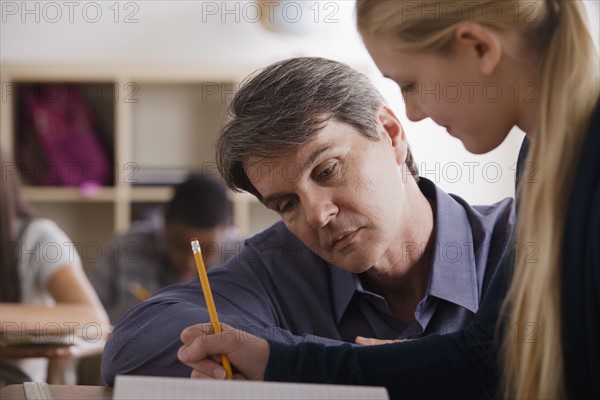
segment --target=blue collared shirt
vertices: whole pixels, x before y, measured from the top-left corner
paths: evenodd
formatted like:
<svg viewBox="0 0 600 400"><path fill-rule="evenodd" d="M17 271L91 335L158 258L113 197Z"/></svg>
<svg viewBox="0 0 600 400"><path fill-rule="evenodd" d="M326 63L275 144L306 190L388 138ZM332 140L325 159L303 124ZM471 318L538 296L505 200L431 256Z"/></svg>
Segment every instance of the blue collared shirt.
<svg viewBox="0 0 600 400"><path fill-rule="evenodd" d="M392 314L384 297L363 289L359 276L335 268L331 268L333 301L335 309L335 316L343 341L353 342L356 335L384 339L409 339L433 333L445 334L456 331L471 320L477 311L485 289L505 249L507 238L514 224L511 198L490 206L470 206L459 197L444 192L427 179L420 178L419 188L434 205L435 229L430 278L425 297L418 304L415 311L415 322L407 323L400 321ZM416 246L423 247L425 243L405 243L404 247L408 251Z"/></svg>
<svg viewBox="0 0 600 400"><path fill-rule="evenodd" d="M415 322L407 324L394 317L383 297L363 289L359 276L339 269L326 262L308 249L280 222L247 241L242 251L223 266L208 272L220 321L270 340L288 343L315 341L328 344L338 344L342 341L353 342L357 335L383 339L412 338L433 333L453 332L473 318L490 278L506 248L514 220L512 199L507 199L490 206L470 206L459 197L446 194L429 181L421 177L419 184L421 191L435 206L435 232L430 279L426 295L415 309ZM209 321L198 279L190 282L171 286L160 291L147 301L131 309L118 323L105 349L102 364L102 374L106 383L112 385L117 374L189 376L191 369L177 361L176 353L181 344L178 336L186 326Z"/></svg>

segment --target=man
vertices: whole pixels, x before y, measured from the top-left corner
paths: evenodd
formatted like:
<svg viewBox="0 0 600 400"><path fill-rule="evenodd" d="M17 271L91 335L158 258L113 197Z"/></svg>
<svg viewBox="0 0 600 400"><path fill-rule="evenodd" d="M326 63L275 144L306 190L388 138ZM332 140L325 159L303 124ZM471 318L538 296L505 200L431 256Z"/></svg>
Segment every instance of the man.
<svg viewBox="0 0 600 400"><path fill-rule="evenodd" d="M329 344L344 342L370 343L360 337L396 340L454 331L473 318L497 264L505 249L513 225L512 202L509 198L491 206L472 207L458 197L447 195L428 180L418 177L401 124L365 76L340 63L318 58L297 58L273 64L245 84L236 95L230 107L230 119L224 127L216 149L218 169L231 189L252 192L263 204L279 213L283 220L249 240L240 254L209 274L220 321L259 336L282 342L318 341ZM176 353L181 344L178 335L183 328L208 320L198 280L166 289L127 315L116 328L106 348L103 360L103 378L111 386L116 374L173 375L189 376L192 369L178 362Z"/></svg>
<svg viewBox="0 0 600 400"><path fill-rule="evenodd" d="M197 275L193 255L190 250L190 237L197 237L202 245L205 264L210 267L222 264L241 249L242 243L233 239L231 233L232 207L224 185L215 179L198 174L190 174L186 180L175 187L173 198L165 205L164 212L155 213L148 218L135 223L126 234L116 237L109 245L102 258L92 271L90 279L108 312L111 321L116 322L125 311L144 300L152 293L159 289L172 284L189 280Z"/></svg>

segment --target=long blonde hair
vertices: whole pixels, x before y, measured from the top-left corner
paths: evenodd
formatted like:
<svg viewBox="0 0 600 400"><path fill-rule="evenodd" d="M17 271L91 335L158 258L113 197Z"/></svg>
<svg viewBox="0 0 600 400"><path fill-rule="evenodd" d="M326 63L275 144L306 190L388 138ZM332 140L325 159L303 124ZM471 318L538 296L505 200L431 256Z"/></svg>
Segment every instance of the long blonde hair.
<svg viewBox="0 0 600 400"><path fill-rule="evenodd" d="M502 351L505 397L510 398L566 398L562 345L561 306L562 240L568 198L582 143L586 134L587 127L600 93L598 58L586 21L584 5L577 1L449 1L445 2L424 0L411 2L357 0L357 24L362 35L390 39L396 49L403 51L450 52L457 24L467 21L478 23L498 31L517 31L528 48L538 54L539 100L535 137L532 141L527 164L535 174L519 183L520 199L519 219L516 230L516 251L514 275L502 309L508 313L504 322L516 335L504 335Z"/></svg>

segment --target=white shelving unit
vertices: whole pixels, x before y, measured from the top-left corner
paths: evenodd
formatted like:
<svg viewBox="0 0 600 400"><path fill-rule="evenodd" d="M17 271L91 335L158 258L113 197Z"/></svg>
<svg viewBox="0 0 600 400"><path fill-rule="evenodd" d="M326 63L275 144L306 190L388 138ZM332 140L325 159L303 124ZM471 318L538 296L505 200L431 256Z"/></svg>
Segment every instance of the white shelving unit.
<svg viewBox="0 0 600 400"><path fill-rule="evenodd" d="M126 231L131 223L131 206L135 203L164 202L172 196L171 188L166 186L143 186L136 183L136 173L140 168L191 170L217 175L212 149L228 103L244 78L261 66L212 65L3 65L1 69L2 99L0 106L0 147L14 156L19 126L15 118L20 84L31 83L45 83L49 84L72 83L87 85L98 99L98 88L102 97L94 107L111 145L116 179L111 186L103 186L92 194L85 194L78 188L70 187L24 186L23 191L25 199L31 203L39 214L55 219L75 241L104 245L114 233ZM234 223L241 234L249 235L270 225L278 219L277 214L267 211L252 195L231 193L234 209Z"/></svg>

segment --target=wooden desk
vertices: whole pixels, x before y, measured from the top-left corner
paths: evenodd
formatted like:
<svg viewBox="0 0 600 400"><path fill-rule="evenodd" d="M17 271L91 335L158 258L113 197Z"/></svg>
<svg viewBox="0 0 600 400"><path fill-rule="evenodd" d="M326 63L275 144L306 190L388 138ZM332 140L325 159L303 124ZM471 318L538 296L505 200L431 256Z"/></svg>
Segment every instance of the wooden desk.
<svg viewBox="0 0 600 400"><path fill-rule="evenodd" d="M43 357L48 359L48 369L47 382L50 384L63 384L64 380L66 365L67 361L95 355L101 355L105 344L104 340L94 342L90 342L82 340L75 340L70 344L24 344L4 346L0 347L0 360L12 360Z"/></svg>
<svg viewBox="0 0 600 400"><path fill-rule="evenodd" d="M100 386L49 385L49 390L54 399L61 400L112 400L113 389L108 387ZM23 385L8 385L1 389L0 390L0 399L5 400L26 400Z"/></svg>

